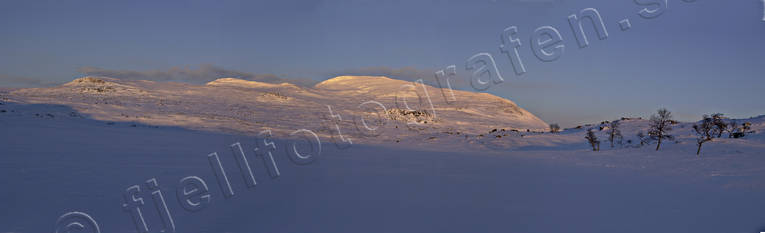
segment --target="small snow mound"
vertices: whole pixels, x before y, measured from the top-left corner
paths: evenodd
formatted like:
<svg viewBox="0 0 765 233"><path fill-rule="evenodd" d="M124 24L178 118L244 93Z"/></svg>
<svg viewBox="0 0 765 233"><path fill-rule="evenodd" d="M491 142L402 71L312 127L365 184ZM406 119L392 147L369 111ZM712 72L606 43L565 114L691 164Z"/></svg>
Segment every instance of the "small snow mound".
<svg viewBox="0 0 765 233"><path fill-rule="evenodd" d="M237 87L258 88L277 88L284 87L299 88L295 85L290 83L283 83L277 84L246 80L234 78L220 78L205 84L208 86Z"/></svg>

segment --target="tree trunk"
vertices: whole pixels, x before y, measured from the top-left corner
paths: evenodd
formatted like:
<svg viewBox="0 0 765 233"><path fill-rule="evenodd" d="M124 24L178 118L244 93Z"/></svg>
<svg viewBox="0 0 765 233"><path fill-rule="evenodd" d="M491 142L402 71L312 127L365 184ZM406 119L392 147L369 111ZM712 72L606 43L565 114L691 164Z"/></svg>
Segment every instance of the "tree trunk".
<svg viewBox="0 0 765 233"><path fill-rule="evenodd" d="M657 147L656 146L656 151L658 151L660 147L661 143L661 135L658 140Z"/></svg>
<svg viewBox="0 0 765 233"><path fill-rule="evenodd" d="M614 135L612 131L609 135L609 139L611 146L612 149L613 147L613 145Z"/></svg>

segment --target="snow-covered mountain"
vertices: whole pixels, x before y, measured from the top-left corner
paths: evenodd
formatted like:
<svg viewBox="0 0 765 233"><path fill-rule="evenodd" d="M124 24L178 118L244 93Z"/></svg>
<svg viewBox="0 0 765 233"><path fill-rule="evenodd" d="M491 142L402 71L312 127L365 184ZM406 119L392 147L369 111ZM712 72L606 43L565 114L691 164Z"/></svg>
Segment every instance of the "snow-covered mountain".
<svg viewBox="0 0 765 233"><path fill-rule="evenodd" d="M96 216L103 229L113 232L135 232L132 218L118 203L127 188L154 178L161 184L179 232L250 232L254 229L270 232L365 232L371 225L392 233L404 228L418 232L571 232L611 232L629 229L640 232L761 232L765 189L765 116L736 120L740 123L751 123L749 133L743 138L720 137L704 144L701 156L697 156L692 122L677 122L672 125L674 139L665 141L657 152L654 141L642 146L636 134L649 128L647 119L619 119L623 141L612 148L607 140L608 123L584 125L557 133L544 132L546 124L510 101L492 95L455 91L456 102L448 104L439 88L380 77L345 77L327 80L312 87L255 82L227 78L200 85L121 80L103 77L86 77L54 88L0 89L0 184L7 186L0 198L25 205L10 205L0 212L0 232L46 232L63 211L83 210ZM298 166L288 157L284 138L297 129L312 129L328 145L351 138L354 147L325 147L316 164ZM180 179L193 175L208 182L213 205L199 212L184 211L173 189ZM253 136L263 129L272 129L279 150L273 154L281 175L272 179L264 160L252 158L259 142ZM224 185L213 168L209 155L218 152L236 193L234 198L223 197ZM232 144L241 146L257 176L257 189L249 186ZM159 231L161 219L147 200L145 209L153 231ZM592 151L583 135L590 128L601 141L600 151ZM379 136L362 129L359 119L379 129ZM147 189L142 196L146 200L154 199ZM346 138L337 138L339 128Z"/></svg>
<svg viewBox="0 0 765 233"><path fill-rule="evenodd" d="M415 146L423 150L451 151L457 149L469 151L476 148L486 148L498 151L587 151L589 147L583 137L587 128L593 128L601 139L607 138L604 134L607 124L593 124L565 130L558 134L545 133L549 125L509 100L485 93L443 89L419 83L374 76L339 76L308 87L285 83L276 84L229 78L223 78L201 85L167 82L121 80L107 77L84 77L57 87L4 90L0 92L3 101L24 104L43 104L68 106L75 110L76 114L107 122L131 122L156 126L173 126L197 130L246 135L256 135L263 130L270 129L275 137L286 138L297 129L307 129L316 133L324 142L368 144L377 145ZM765 127L765 116L749 119L740 119L739 123L750 122L755 133L744 139L719 139L705 145L705 152L732 145L741 150L761 151L765 144L762 138ZM640 131L647 132L648 121L640 119L622 119L623 144L613 149L622 154L630 148L635 149L640 141L635 135ZM669 150L676 147L684 154L693 154L695 138L692 128L693 122L681 122L674 126L675 140L666 143ZM610 146L603 146L603 154L612 150Z"/></svg>
<svg viewBox="0 0 765 233"><path fill-rule="evenodd" d="M495 128L500 129L526 131L543 131L549 125L511 101L489 94L454 90L453 94L448 90L427 85L382 77L364 76L341 76L319 83L312 87L302 87L288 83L274 84L230 78L222 78L203 85L163 82L122 80L106 77L84 77L57 87L20 89L6 94L12 102L36 104L53 104L70 106L80 113L101 121L130 121L159 126L176 126L199 130L229 132L254 135L265 129L271 129L275 135L284 137L296 129L309 129L326 139L339 138L338 128L344 139L350 138L353 142L370 144L403 142L417 144L439 138L425 135L447 132L451 135L478 135Z"/></svg>

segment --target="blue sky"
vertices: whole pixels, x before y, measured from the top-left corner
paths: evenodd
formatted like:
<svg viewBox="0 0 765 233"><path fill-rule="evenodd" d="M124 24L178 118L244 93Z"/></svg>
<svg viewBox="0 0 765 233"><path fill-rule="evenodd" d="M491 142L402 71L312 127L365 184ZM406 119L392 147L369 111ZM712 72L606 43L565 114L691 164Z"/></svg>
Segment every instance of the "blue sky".
<svg viewBox="0 0 765 233"><path fill-rule="evenodd" d="M205 76L210 69L229 73L283 78L321 80L340 74L394 74L403 79L421 78L433 81L432 72L456 64L458 76L469 77L465 67L466 59L480 52L492 53L505 82L491 87L488 92L513 100L549 123L557 122L566 127L625 116L648 116L660 107L667 107L681 120L694 120L704 113L722 112L734 117L746 117L765 114L765 76L765 25L761 0L713 1L685 2L681 0L669 0L665 11L654 19L643 19L637 13L644 8L653 8L657 5L640 6L635 1L591 0L377 1L223 1L2 1L0 9L0 86L34 86L65 82L88 73L140 74L144 77L172 74ZM590 44L586 49L578 47L566 17L586 8L596 8L602 16L609 34L606 40L598 40L592 28L585 27ZM565 47L562 56L554 62L542 62L533 55L530 44L534 29L551 25L559 30ZM499 49L501 32L509 26L517 26L522 47L518 50L528 72L521 76L515 75L509 59ZM621 31L617 22L629 18L633 28ZM658 0L638 0L647 3Z"/></svg>

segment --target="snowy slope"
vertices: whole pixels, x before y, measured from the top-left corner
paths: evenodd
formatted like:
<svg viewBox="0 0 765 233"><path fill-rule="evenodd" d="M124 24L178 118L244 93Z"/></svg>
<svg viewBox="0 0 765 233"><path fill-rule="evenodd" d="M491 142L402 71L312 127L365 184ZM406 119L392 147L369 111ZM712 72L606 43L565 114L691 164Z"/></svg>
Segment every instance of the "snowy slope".
<svg viewBox="0 0 765 233"><path fill-rule="evenodd" d="M229 78L219 79L202 86L178 83L167 83L147 81L127 81L104 77L85 77L57 87L5 90L0 97L8 103L71 107L74 115L107 122L181 128L239 135L255 135L265 129L271 129L276 138L289 138L291 133L298 129L308 129L319 135L323 142L333 143L340 147L363 144L433 151L456 151L504 154L508 152L517 155L575 164L602 167L617 167L661 173L672 173L704 177L765 175L765 160L760 157L765 151L765 116L748 119L738 119L738 123L751 122L754 133L739 139L720 138L705 144L700 157L695 156L695 135L692 130L693 122L678 122L671 133L676 139L665 142L660 151L653 150L655 144L642 146L635 134L648 131L648 121L641 119L620 120L623 141L612 148L606 140L607 123L586 125L556 133L545 132L546 124L512 102L489 94L455 91L456 102L447 102L445 92L435 87L381 77L359 76L341 76L317 84L313 87L302 87L287 83L273 84ZM593 129L601 140L601 151L593 152L584 138L586 129ZM370 127L377 127L375 131L366 130L360 119ZM11 123L0 114L0 123ZM45 116L48 112L40 111L36 117ZM330 115L329 108L336 117Z"/></svg>
<svg viewBox="0 0 765 233"><path fill-rule="evenodd" d="M249 135L255 135L266 128L272 130L275 136L285 138L296 129L308 129L316 133L326 142L383 145L442 151L486 149L497 151L573 151L589 153L589 146L583 138L586 129L593 128L601 139L605 141L606 124L594 124L566 130L556 134L544 133L548 126L532 114L508 100L488 94L454 90L455 101L445 101L452 95L447 90L417 83L372 76L340 76L317 84L313 87L302 87L287 83L275 84L228 78L219 79L202 86L189 84L146 81L129 81L103 77L84 77L58 87L6 90L2 96L6 102L25 104L48 104L69 106L79 114L96 120L118 122L133 122L157 126L173 126L205 131ZM742 139L718 139L705 145L704 154L714 154L717 148L748 148L743 151L758 151L765 143L762 132L765 127L764 117L737 120L740 123L751 121L754 134ZM611 153L628 154L642 149L637 147L639 140L635 135L640 131L647 132L648 120L629 119L621 121L624 144L611 148L608 142L602 143L600 154ZM692 154L695 145L695 136L692 131L692 123L680 123L674 126L675 141L665 143L666 152Z"/></svg>
<svg viewBox="0 0 765 233"><path fill-rule="evenodd" d="M79 79L60 87L29 89L0 90L0 199L9 200L0 205L0 232L50 232L57 217L69 211L84 211L95 217L104 232L137 232L129 214L121 208L125 188L157 178L179 232L711 232L760 232L765 226L765 133L765 116L736 120L751 123L755 132L738 139L721 138L705 144L700 157L696 157L692 121L673 125L676 140L665 142L660 151L655 151L655 144L639 146L635 133L647 130L648 120L620 120L624 143L611 148L606 140L606 124L592 124L556 133L543 132L544 123L511 102L491 95L457 91L457 103L445 103L443 98L432 98L436 116L427 115L429 103L415 108L425 115L414 116L398 110L386 112L386 123L380 136L354 134L354 115L373 119L374 114L357 110L359 103L374 99L393 109L397 98L418 99L405 82L377 77L338 77L309 88L286 84L273 84L221 78L204 86L144 81L126 81L101 77ZM282 176L271 180L260 159L250 160L258 183L256 188L247 188L230 146L240 141L247 156L253 158L256 139L252 135L262 129L272 129L277 140L275 158ZM325 142L318 163L296 166L285 156L285 139L293 130L301 128L315 130ZM192 174L206 181L212 198L210 206L197 212L184 211L176 194L179 180ZM225 199L206 155L218 152L236 195ZM339 148L332 146L334 132L326 104L343 117L339 128L353 139L353 146ZM143 209L152 233L160 231L162 224L149 191L140 194L146 203ZM601 151L591 151L583 136L591 127L602 141ZM431 97L443 97L435 87L425 87ZM419 124L406 124L411 119Z"/></svg>
<svg viewBox="0 0 765 233"><path fill-rule="evenodd" d="M610 149L605 143L601 152L588 152L580 130L570 130L557 134L527 133L523 138L539 146L508 151L501 148L450 152L439 152L397 148L391 145L376 147L358 145L340 150L328 144L316 164L294 165L280 149L274 153L281 175L272 180L260 159L254 158L255 137L126 122L97 121L78 114L77 110L61 105L3 103L0 115L0 199L5 200L0 209L0 232L28 233L53 231L57 218L70 210L89 213L99 224L102 232L137 232L130 214L122 209L124 189L156 178L174 222L176 232L244 233L249 232L516 232L540 233L547 232L670 232L739 233L759 232L765 225L764 172L752 168L764 167L763 149L758 147L762 134L738 141L731 147L720 147L729 140L711 143L700 160L692 154L692 145L670 143L658 153L651 147ZM206 182L211 199L209 205L198 211L185 211L176 192L181 178L195 175ZM240 141L254 170L257 187L247 188L229 145ZM160 232L163 225L150 191L145 190L138 195L144 200L143 214L151 232ZM206 156L214 151L219 154L235 194L226 198ZM484 146L495 132L460 142ZM644 127L645 121L623 122L625 133ZM284 149L285 141L277 139L276 146ZM762 118L756 118L757 128L762 130ZM434 145L442 145L445 141L435 140ZM516 139L509 136L491 140Z"/></svg>
<svg viewBox="0 0 765 233"><path fill-rule="evenodd" d="M489 94L455 91L457 102L447 103L440 88L381 77L353 76L342 76L325 81L313 87L301 87L288 83L274 84L228 78L215 80L203 86L178 83L164 83L148 81L129 81L103 77L84 77L58 87L21 89L10 92L7 96L11 102L67 105L94 119L108 121L134 121L153 125L185 127L191 129L254 135L264 129L271 129L282 136L297 129L311 129L326 139L339 135L334 124L338 124L344 137L359 143L376 144L404 141L417 145L428 144L422 134L437 132L459 132L463 134L477 134L495 128L544 130L548 124L510 101ZM341 118L333 118L329 108Z"/></svg>

